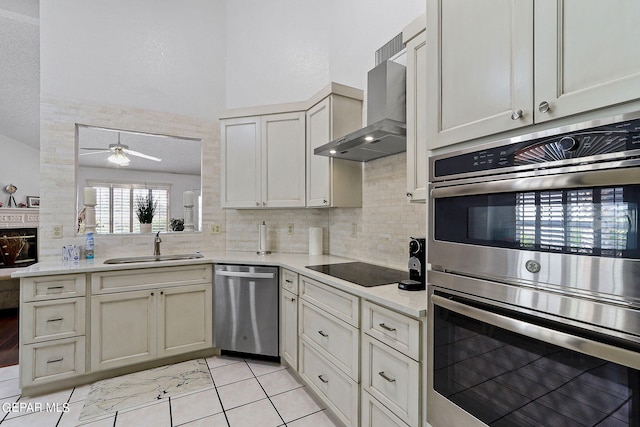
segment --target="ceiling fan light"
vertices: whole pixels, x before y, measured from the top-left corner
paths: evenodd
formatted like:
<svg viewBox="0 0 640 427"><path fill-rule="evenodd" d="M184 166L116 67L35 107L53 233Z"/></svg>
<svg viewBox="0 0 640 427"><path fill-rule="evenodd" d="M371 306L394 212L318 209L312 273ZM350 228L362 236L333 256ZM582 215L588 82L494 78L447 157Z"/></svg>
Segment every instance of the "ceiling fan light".
<svg viewBox="0 0 640 427"><path fill-rule="evenodd" d="M108 161L115 164L119 166L125 166L129 165L130 161L128 157L122 153L120 152L115 152L115 153L108 157Z"/></svg>

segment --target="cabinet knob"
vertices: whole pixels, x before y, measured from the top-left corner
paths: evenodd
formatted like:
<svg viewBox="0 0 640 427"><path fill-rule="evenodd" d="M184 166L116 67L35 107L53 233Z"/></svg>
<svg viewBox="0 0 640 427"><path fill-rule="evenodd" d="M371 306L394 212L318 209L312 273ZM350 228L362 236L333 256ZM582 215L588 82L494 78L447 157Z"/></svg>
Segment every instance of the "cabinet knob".
<svg viewBox="0 0 640 427"><path fill-rule="evenodd" d="M256 202L256 206L260 206L260 203L258 202Z"/></svg>
<svg viewBox="0 0 640 427"><path fill-rule="evenodd" d="M410 192L406 192L406 197L411 198L413 197L413 194Z"/></svg>
<svg viewBox="0 0 640 427"><path fill-rule="evenodd" d="M161 290L160 295L163 295L165 293L162 291Z"/></svg>
<svg viewBox="0 0 640 427"><path fill-rule="evenodd" d="M550 112L550 104L546 101L542 101L539 105L539 111L542 113L547 113L549 110Z"/></svg>
<svg viewBox="0 0 640 427"><path fill-rule="evenodd" d="M323 200L323 204L326 205L328 204L327 200Z"/></svg>
<svg viewBox="0 0 640 427"><path fill-rule="evenodd" d="M295 302L296 299L292 297L291 299L290 297L291 301L291 302Z"/></svg>
<svg viewBox="0 0 640 427"><path fill-rule="evenodd" d="M513 120L517 120L523 117L523 112L520 108L512 113L511 118Z"/></svg>
<svg viewBox="0 0 640 427"><path fill-rule="evenodd" d="M262 202L262 205L265 206L266 206L266 202Z"/></svg>
<svg viewBox="0 0 640 427"><path fill-rule="evenodd" d="M151 296L154 296L154 292L151 292Z"/></svg>

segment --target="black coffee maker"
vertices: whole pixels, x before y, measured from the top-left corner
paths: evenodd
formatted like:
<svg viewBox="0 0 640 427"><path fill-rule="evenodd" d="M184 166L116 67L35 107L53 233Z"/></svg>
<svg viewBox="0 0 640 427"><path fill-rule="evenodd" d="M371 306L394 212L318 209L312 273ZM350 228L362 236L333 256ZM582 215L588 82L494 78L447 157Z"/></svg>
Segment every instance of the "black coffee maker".
<svg viewBox="0 0 640 427"><path fill-rule="evenodd" d="M406 290L426 290L426 262L425 257L426 253L425 248L426 238L415 238L411 237L409 244L409 260L408 264L409 272L409 280L404 280L398 283L399 289Z"/></svg>

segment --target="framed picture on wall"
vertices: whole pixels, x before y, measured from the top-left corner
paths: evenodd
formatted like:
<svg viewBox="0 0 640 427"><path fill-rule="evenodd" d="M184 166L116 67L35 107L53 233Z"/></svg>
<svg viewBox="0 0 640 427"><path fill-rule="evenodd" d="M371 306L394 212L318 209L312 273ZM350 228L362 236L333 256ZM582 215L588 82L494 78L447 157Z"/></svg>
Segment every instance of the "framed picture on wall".
<svg viewBox="0 0 640 427"><path fill-rule="evenodd" d="M40 202L40 197L38 196L28 196L26 197L27 203L27 207L32 208L39 208Z"/></svg>

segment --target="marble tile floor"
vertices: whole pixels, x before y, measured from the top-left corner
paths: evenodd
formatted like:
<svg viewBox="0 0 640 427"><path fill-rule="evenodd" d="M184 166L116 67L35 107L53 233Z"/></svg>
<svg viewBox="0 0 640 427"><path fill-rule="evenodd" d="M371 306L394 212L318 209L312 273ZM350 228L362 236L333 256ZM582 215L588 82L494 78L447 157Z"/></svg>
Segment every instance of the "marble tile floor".
<svg viewBox="0 0 640 427"><path fill-rule="evenodd" d="M0 368L0 427L64 427L73 426L102 427L171 427L175 426L196 427L204 426L209 427L276 427L280 426L301 427L336 427L324 408L311 398L306 389L285 366L275 363L223 356L215 356L205 359L214 385L199 391L176 396L120 411L100 419L94 419L83 423L78 420L88 394L91 384L33 398L22 398L18 386L18 365Z"/></svg>

